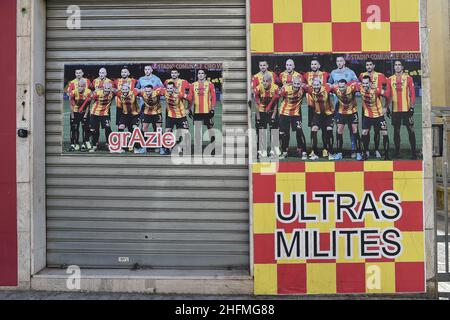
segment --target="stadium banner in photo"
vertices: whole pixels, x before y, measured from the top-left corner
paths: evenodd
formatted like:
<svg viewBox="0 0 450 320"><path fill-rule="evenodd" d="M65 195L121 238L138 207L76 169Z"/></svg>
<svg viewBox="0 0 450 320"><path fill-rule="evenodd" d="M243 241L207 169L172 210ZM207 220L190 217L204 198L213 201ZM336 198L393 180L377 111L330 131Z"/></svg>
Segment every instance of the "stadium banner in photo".
<svg viewBox="0 0 450 320"><path fill-rule="evenodd" d="M250 26L252 65L252 125L256 132L256 142L253 146L253 228L255 295L309 294L349 294L425 293L425 260L423 200L422 110L422 93L419 21L419 0L250 0Z"/></svg>
<svg viewBox="0 0 450 320"><path fill-rule="evenodd" d="M210 129L222 130L222 63L121 63L119 64L66 64L64 72L63 112L63 153L78 154L122 154L169 155L176 144L180 142L180 136L189 137L194 141L194 122L197 122L204 132Z"/></svg>

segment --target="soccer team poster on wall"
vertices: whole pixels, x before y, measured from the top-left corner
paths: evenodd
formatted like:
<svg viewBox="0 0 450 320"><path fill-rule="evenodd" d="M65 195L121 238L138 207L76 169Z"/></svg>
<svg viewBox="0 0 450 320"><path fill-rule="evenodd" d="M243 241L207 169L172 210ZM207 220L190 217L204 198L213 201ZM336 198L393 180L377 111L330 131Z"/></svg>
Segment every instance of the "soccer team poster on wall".
<svg viewBox="0 0 450 320"><path fill-rule="evenodd" d="M253 153L253 215L255 295L312 294L420 293L425 291L425 261L423 207L422 103L419 17L419 0L251 0L250 5L252 72L252 123L257 135Z"/></svg>

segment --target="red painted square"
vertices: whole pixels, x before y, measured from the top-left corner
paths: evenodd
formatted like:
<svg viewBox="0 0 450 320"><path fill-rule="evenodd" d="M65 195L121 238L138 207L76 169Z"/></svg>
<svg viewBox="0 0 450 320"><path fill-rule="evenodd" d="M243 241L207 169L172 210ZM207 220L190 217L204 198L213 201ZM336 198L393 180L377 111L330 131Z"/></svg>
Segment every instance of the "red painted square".
<svg viewBox="0 0 450 320"><path fill-rule="evenodd" d="M336 285L337 293L366 293L365 272L365 263L337 263L336 266Z"/></svg>
<svg viewBox="0 0 450 320"><path fill-rule="evenodd" d="M281 264L277 266L278 270L277 274L278 280L278 294L307 294L307 277L306 264Z"/></svg>
<svg viewBox="0 0 450 320"><path fill-rule="evenodd" d="M409 262L401 263L397 262L395 265L396 281L396 292L401 293L412 292L416 293L420 293L425 292L425 268L423 262Z"/></svg>
<svg viewBox="0 0 450 320"><path fill-rule="evenodd" d="M381 194L387 190L393 190L393 172L364 172L364 183L365 191L372 191L377 200Z"/></svg>
<svg viewBox="0 0 450 320"><path fill-rule="evenodd" d="M274 23L274 52L303 52L303 46L302 23Z"/></svg>
<svg viewBox="0 0 450 320"><path fill-rule="evenodd" d="M419 22L391 22L391 51L409 51L420 52L420 39Z"/></svg>
<svg viewBox="0 0 450 320"><path fill-rule="evenodd" d="M361 12L362 22L370 21L371 23L376 21L372 18L376 15L379 14L382 22L390 22L390 0L361 0Z"/></svg>
<svg viewBox="0 0 450 320"><path fill-rule="evenodd" d="M278 164L279 166L278 172L284 172L282 173L290 172L297 173L301 173L305 172L305 162L283 162Z"/></svg>
<svg viewBox="0 0 450 320"><path fill-rule="evenodd" d="M404 161L394 161L393 164L394 171L422 171L423 169L423 162L421 161L410 161L406 160Z"/></svg>
<svg viewBox="0 0 450 320"><path fill-rule="evenodd" d="M276 176L267 174L268 175L253 173L253 203L274 203L276 188Z"/></svg>
<svg viewBox="0 0 450 320"><path fill-rule="evenodd" d="M302 0L302 8L303 22L332 22L331 7L331 0Z"/></svg>
<svg viewBox="0 0 450 320"><path fill-rule="evenodd" d="M313 202L312 197L312 192L322 192L335 191L335 172L327 173L319 173L313 172L315 173L306 173L306 186L307 196L308 202Z"/></svg>
<svg viewBox="0 0 450 320"><path fill-rule="evenodd" d="M250 17L251 23L272 23L273 21L273 1L271 0L250 0Z"/></svg>
<svg viewBox="0 0 450 320"><path fill-rule="evenodd" d="M342 52L358 52L362 51L361 23L357 22L355 23L333 23L332 26L333 48L333 53Z"/></svg>
<svg viewBox="0 0 450 320"><path fill-rule="evenodd" d="M275 245L274 240L275 234L254 234L254 264L276 264L275 255Z"/></svg>
<svg viewBox="0 0 450 320"><path fill-rule="evenodd" d="M423 220L423 202L401 202L402 211L402 215L400 219L395 222L395 227L404 232L409 231L413 232L416 231L424 231Z"/></svg>
<svg viewBox="0 0 450 320"><path fill-rule="evenodd" d="M336 162L335 165L335 172L360 172L364 171L364 163L360 161L356 161L350 162Z"/></svg>

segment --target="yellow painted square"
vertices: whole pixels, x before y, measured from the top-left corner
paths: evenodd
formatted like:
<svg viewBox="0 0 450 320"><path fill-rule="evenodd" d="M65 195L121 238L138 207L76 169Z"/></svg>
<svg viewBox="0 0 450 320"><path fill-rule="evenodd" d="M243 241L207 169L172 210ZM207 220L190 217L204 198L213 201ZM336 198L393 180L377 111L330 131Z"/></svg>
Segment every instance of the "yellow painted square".
<svg viewBox="0 0 450 320"><path fill-rule="evenodd" d="M424 236L423 232L402 232L402 241L403 249L402 253L400 257L396 258L395 262L420 262L424 261Z"/></svg>
<svg viewBox="0 0 450 320"><path fill-rule="evenodd" d="M306 263L306 259L281 259L276 261L278 262L276 263L281 264L304 264ZM292 238L292 233L287 233L286 236L287 241L289 241L289 244Z"/></svg>
<svg viewBox="0 0 450 320"><path fill-rule="evenodd" d="M359 200L362 198L364 191L364 172L335 172L335 190L343 192L353 192Z"/></svg>
<svg viewBox="0 0 450 320"><path fill-rule="evenodd" d="M315 172L326 173L335 172L335 163L333 162L306 162L305 167L305 172Z"/></svg>
<svg viewBox="0 0 450 320"><path fill-rule="evenodd" d="M365 263L366 273L366 293L396 293L395 278L395 262L383 262L379 263L378 262L374 263Z"/></svg>
<svg viewBox="0 0 450 320"><path fill-rule="evenodd" d="M255 295L275 295L278 293L277 286L277 264L254 264L254 291Z"/></svg>
<svg viewBox="0 0 450 320"><path fill-rule="evenodd" d="M368 161L364 162L364 171L367 172L392 172L393 170L393 162L391 161Z"/></svg>
<svg viewBox="0 0 450 320"><path fill-rule="evenodd" d="M308 263L307 266L307 294L336 294L336 263Z"/></svg>
<svg viewBox="0 0 450 320"><path fill-rule="evenodd" d="M322 222L321 217L321 203L307 203L306 211L308 216L316 216L319 222L310 222L306 223L306 229L319 229L321 233L325 233L329 232L336 227L336 220L334 210L335 212L335 207L333 203L330 202L328 206L328 222Z"/></svg>
<svg viewBox="0 0 450 320"><path fill-rule="evenodd" d="M278 172L279 164L277 163L256 163L252 165L252 172L254 173L271 175L275 174Z"/></svg>
<svg viewBox="0 0 450 320"><path fill-rule="evenodd" d="M378 229L392 228L395 226L395 222L391 221L385 221L377 220L373 214L369 213L365 215L365 227L368 228L380 228ZM377 204L378 209L382 209L383 207L381 203L377 202L376 204ZM379 215L382 219L383 218L379 210Z"/></svg>
<svg viewBox="0 0 450 320"><path fill-rule="evenodd" d="M291 192L306 192L306 180L305 173L278 173L276 177L276 192L283 192L283 199L284 203L291 203Z"/></svg>
<svg viewBox="0 0 450 320"><path fill-rule="evenodd" d="M419 0L390 0L390 22L419 22Z"/></svg>
<svg viewBox="0 0 450 320"><path fill-rule="evenodd" d="M387 52L391 50L390 27L390 22L380 22L380 28L371 29L372 23L363 22L361 25L362 31L362 50L364 51L383 52Z"/></svg>
<svg viewBox="0 0 450 320"><path fill-rule="evenodd" d="M346 258L346 246L347 236L342 235L338 237L338 256L336 260L337 263L364 263L366 259L362 259L359 257L360 247L360 237L357 235L353 235L352 238L352 253L353 257L351 258Z"/></svg>
<svg viewBox="0 0 450 320"><path fill-rule="evenodd" d="M275 204L253 203L253 226L255 234L271 234L275 232L276 228L276 219Z"/></svg>
<svg viewBox="0 0 450 320"><path fill-rule="evenodd" d="M332 52L332 23L303 23L303 52Z"/></svg>
<svg viewBox="0 0 450 320"><path fill-rule="evenodd" d="M401 201L423 201L423 175L422 171L407 171L403 172L394 172L394 184L393 182L394 190L399 193Z"/></svg>
<svg viewBox="0 0 450 320"><path fill-rule="evenodd" d="M273 18L275 23L298 23L302 22L302 0L273 0Z"/></svg>
<svg viewBox="0 0 450 320"><path fill-rule="evenodd" d="M251 51L254 52L266 53L270 53L274 51L274 37L273 24L269 23L263 23L259 24L251 24Z"/></svg>
<svg viewBox="0 0 450 320"><path fill-rule="evenodd" d="M331 7L332 5L332 22L361 22L361 0L332 0Z"/></svg>

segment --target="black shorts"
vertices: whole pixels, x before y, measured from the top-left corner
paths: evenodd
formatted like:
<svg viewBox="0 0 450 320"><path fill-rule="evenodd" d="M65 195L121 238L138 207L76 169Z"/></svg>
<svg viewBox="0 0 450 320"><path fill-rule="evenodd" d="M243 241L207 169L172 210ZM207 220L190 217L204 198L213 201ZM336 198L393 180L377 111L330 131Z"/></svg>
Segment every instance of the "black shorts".
<svg viewBox="0 0 450 320"><path fill-rule="evenodd" d="M89 125L90 117L89 112L86 118L85 117L85 113L74 112L74 117L70 119L71 124L88 123Z"/></svg>
<svg viewBox="0 0 450 320"><path fill-rule="evenodd" d="M314 108L308 106L308 127L312 127L313 125L313 120L315 112L314 113Z"/></svg>
<svg viewBox="0 0 450 320"><path fill-rule="evenodd" d="M124 125L129 128L133 127L134 126L139 126L140 116L141 115L131 115L123 114L122 112L122 114L119 121L119 125Z"/></svg>
<svg viewBox="0 0 450 320"><path fill-rule="evenodd" d="M119 126L121 117L123 113L122 108L116 108L116 125Z"/></svg>
<svg viewBox="0 0 450 320"><path fill-rule="evenodd" d="M208 127L213 127L214 125L214 116L210 116L212 115L208 113L204 114L193 114L193 121L195 122L199 121L203 123L203 125L204 125Z"/></svg>
<svg viewBox="0 0 450 320"><path fill-rule="evenodd" d="M414 124L414 119L413 115L410 114L410 112L393 112L392 115L392 124L394 127L397 126L401 126L402 124L406 126L413 126Z"/></svg>
<svg viewBox="0 0 450 320"><path fill-rule="evenodd" d="M255 127L256 125L256 129L267 129L267 125L268 126L272 129L277 129L278 127L279 120L279 116L280 115L276 114L273 122L272 120L273 112L260 112L260 114L259 112L260 118L259 122L255 117L256 122Z"/></svg>
<svg viewBox="0 0 450 320"><path fill-rule="evenodd" d="M334 114L330 115L322 114L318 114L314 112L313 118L312 121L312 125L313 127L316 126L322 129L329 127L333 127L334 123Z"/></svg>
<svg viewBox="0 0 450 320"><path fill-rule="evenodd" d="M299 129L302 129L302 117L300 116L292 116L280 115L280 122L279 120L280 131L285 132L289 132L290 130L295 131Z"/></svg>
<svg viewBox="0 0 450 320"><path fill-rule="evenodd" d="M150 115L144 114L143 117L143 123L150 124L162 124L163 121L162 114L154 115Z"/></svg>
<svg viewBox="0 0 450 320"><path fill-rule="evenodd" d="M111 121L110 116L103 116L91 115L90 120L90 124L91 128L99 128L101 124L101 128L103 129L107 129L105 128L110 127L110 123Z"/></svg>
<svg viewBox="0 0 450 320"><path fill-rule="evenodd" d="M365 130L369 130L372 126L377 129L383 130L387 130L387 124L385 120L384 116L379 117L375 118L371 118L363 116L362 121L362 129Z"/></svg>
<svg viewBox="0 0 450 320"><path fill-rule="evenodd" d="M350 125L359 123L359 118L358 113L354 113L352 114L346 115L339 113L337 113L335 117L337 125L338 124L344 125L348 124Z"/></svg>
<svg viewBox="0 0 450 320"><path fill-rule="evenodd" d="M173 129L174 127L177 129L189 129L189 126L188 121L186 117L180 118L175 118L167 117L166 120L166 129Z"/></svg>

